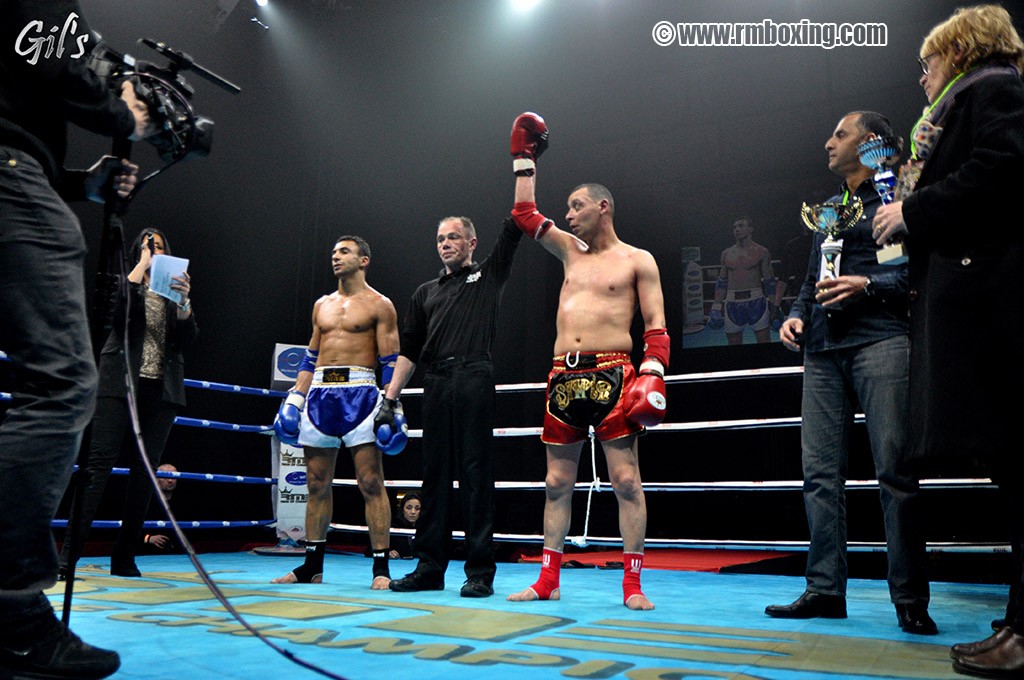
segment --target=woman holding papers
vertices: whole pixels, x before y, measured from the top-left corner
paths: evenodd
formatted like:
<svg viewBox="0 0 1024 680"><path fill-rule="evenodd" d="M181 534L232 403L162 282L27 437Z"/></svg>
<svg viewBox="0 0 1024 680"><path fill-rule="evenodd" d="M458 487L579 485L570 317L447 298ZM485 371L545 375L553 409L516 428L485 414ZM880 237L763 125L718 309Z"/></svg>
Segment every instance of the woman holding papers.
<svg viewBox="0 0 1024 680"><path fill-rule="evenodd" d="M111 575L131 577L142 576L135 563L135 554L140 543L142 526L152 494L152 487L134 442L126 389L126 375L130 377L135 395L140 429L147 457L154 468L159 465L165 443L178 411L185 404L183 351L193 343L198 332L189 297L191 279L185 269L188 261L160 256L170 256L170 246L165 235L157 229L148 229L139 234L132 245L128 261L137 263L127 277L127 288L120 287L114 301L110 330L100 356L98 400L91 428L89 452L79 490L82 495L81 515L68 528L60 557L62 575L71 560L77 560L99 505L108 479L123 445L128 453L130 472L123 503L122 524L112 554ZM169 262L172 275L163 287L151 280L151 270L165 269Z"/></svg>

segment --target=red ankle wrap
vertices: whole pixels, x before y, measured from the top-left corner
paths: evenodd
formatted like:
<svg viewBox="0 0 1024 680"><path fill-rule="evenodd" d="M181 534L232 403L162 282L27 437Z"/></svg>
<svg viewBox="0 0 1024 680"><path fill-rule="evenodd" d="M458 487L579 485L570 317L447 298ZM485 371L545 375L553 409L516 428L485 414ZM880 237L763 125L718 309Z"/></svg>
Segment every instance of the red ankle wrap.
<svg viewBox="0 0 1024 680"><path fill-rule="evenodd" d="M560 569L562 558L562 553L548 548L544 548L540 575L536 583L530 587L537 595L540 600L546 600L550 599L552 592L560 587Z"/></svg>
<svg viewBox="0 0 1024 680"><path fill-rule="evenodd" d="M624 575L622 584L624 597L624 603L628 602L629 598L635 595L643 595L640 584L640 574L642 570L644 558L643 553L639 553L623 552Z"/></svg>

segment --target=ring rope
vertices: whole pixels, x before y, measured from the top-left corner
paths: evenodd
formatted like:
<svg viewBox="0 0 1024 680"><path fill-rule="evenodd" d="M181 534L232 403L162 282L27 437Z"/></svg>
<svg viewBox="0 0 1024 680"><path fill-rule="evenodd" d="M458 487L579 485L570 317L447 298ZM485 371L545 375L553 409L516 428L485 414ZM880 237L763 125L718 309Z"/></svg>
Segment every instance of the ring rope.
<svg viewBox="0 0 1024 680"><path fill-rule="evenodd" d="M774 541L695 539L657 539L645 538L645 548L684 548L707 549L782 551L790 550L795 551L806 550L809 546L809 541ZM948 552L952 553L969 552L1010 553L1009 543L989 542L954 543L950 542L928 542L927 546L928 552ZM493 538L497 542L542 544L544 539L543 535L502 533L494 533ZM862 541L849 541L848 550L856 552L886 552L886 542ZM612 547L621 547L623 542L620 537L589 537L589 544ZM328 526L331 530L355 533L366 533L369 529L364 525L356 525L337 523L332 523ZM392 528L391 533L413 536L415 530ZM460 530L453 530L452 534L454 538L465 539L465 533Z"/></svg>
<svg viewBox="0 0 1024 680"><path fill-rule="evenodd" d="M218 521L178 521L178 526L185 528L242 528L267 526L277 523L276 519L262 520ZM113 529L120 528L123 523L119 520L94 520L91 525L92 528L104 528ZM143 522L143 527L149 529L169 529L173 525L167 520L152 520ZM51 526L57 528L64 528L68 527L69 519L53 520Z"/></svg>
<svg viewBox="0 0 1024 680"><path fill-rule="evenodd" d="M702 372L664 376L665 384L703 383L748 378L782 377L799 375L803 375L803 366L785 367L734 370L713 372ZM509 393L546 390L547 384L543 382L530 382L528 383L514 383L497 385L495 389L497 393ZM402 395L423 395L423 388L407 388L402 391Z"/></svg>
<svg viewBox="0 0 1024 680"><path fill-rule="evenodd" d="M202 380L184 379L185 386L189 387L257 396L266 396L282 398L286 398L288 393L285 391L274 390L263 388L257 388Z"/></svg>
<svg viewBox="0 0 1024 680"><path fill-rule="evenodd" d="M243 425L210 420L179 416L174 419L174 424L184 426L242 432L258 433L263 434L273 434L273 429L272 425L268 426L254 425Z"/></svg>
<svg viewBox="0 0 1024 680"><path fill-rule="evenodd" d="M641 484L644 491L691 492L724 491L802 491L804 483L800 480L782 480L776 481L674 482L665 483L657 482L645 482ZM993 482L987 478L920 479L920 488L950 490L994 488ZM545 482L529 482L495 481L495 488L506 490L545 490ZM864 490L879 489L878 480L847 480L846 485L847 489ZM577 482L574 486L576 492L593 489L599 491L613 490L609 482ZM423 483L419 480L384 480L385 487L402 488L419 488ZM357 487L356 479L335 478L332 485L339 487ZM453 483L453 488L459 488L459 483L456 479Z"/></svg>
<svg viewBox="0 0 1024 680"><path fill-rule="evenodd" d="M642 483L644 491L795 491L804 488L801 480L782 481ZM744 419L661 424L647 429L653 432L710 431L800 426L801 417ZM702 383L749 378L780 377L803 375L803 366L691 373L664 377L667 384ZM778 549L787 546L807 548L807 541L707 541L687 539L646 541L651 548L666 545L676 546ZM582 536L572 540L574 544L621 545L621 539L587 536L593 493L612 489L611 484L600 480L596 473L596 446L591 436L591 463L595 473L592 482L577 482L574 490L588 492L586 519ZM287 392L200 380L185 379L185 385L189 387L257 396L284 398ZM174 423L184 426L273 435L272 426L246 425L178 416ZM268 478L192 473L161 473L157 476L206 481L263 484L277 484L277 479ZM994 485L988 477L920 480L920 488L943 489L989 488ZM931 551L999 551L1008 547L1004 544L974 543L928 544ZM515 437L540 435L542 428L537 427L493 428L495 437ZM507 393L546 390L546 383L514 383L496 386L496 392ZM544 488L544 482L498 482L494 483L497 489L539 490ZM495 540L511 541L542 542L543 537L515 534L495 534ZM848 480L847 489L878 489L877 480ZM884 550L884 543L850 542L850 550ZM419 480L393 480L385 482L387 487L421 487ZM363 531L368 529L354 525L331 524L331 529ZM242 521L238 526L259 526L276 522L276 520ZM333 486L357 486L355 479L333 479ZM403 390L403 396L423 395L422 387ZM221 527L230 525L223 522L201 522L200 526ZM0 392L0 401L12 401L12 393ZM409 430L409 437L422 438L422 430ZM115 468L113 474L128 474L127 468ZM9 356L0 349L0 361L10 361ZM854 422L864 422L864 414L857 414ZM458 488L457 480L452 487Z"/></svg>
<svg viewBox="0 0 1024 680"><path fill-rule="evenodd" d="M268 485L277 483L277 478L205 473L174 472L159 470L155 472L158 478L168 478L218 482ZM116 467L111 469L111 475L127 475L132 471L128 468ZM73 470L77 471L79 467L75 465Z"/></svg>

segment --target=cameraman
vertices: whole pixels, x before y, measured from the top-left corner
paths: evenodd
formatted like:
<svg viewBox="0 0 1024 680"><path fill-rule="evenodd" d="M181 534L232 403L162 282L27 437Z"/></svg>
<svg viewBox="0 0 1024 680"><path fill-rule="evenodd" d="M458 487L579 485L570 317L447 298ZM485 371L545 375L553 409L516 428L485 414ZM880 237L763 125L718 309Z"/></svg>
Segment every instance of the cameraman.
<svg viewBox="0 0 1024 680"><path fill-rule="evenodd" d="M71 123L104 136L139 139L147 132L148 112L127 83L118 95L110 91L83 62L95 41L76 0L3 0L0 4L0 346L14 362L13 401L0 427L0 677L101 678L115 672L120 662L117 653L85 644L59 622L42 591L56 582L57 562L50 526L95 403L96 375L86 314L83 272L85 245L79 222L64 200L100 197L101 188L112 173L114 190L124 197L135 187L136 165L106 157L87 171L65 171L66 125Z"/></svg>

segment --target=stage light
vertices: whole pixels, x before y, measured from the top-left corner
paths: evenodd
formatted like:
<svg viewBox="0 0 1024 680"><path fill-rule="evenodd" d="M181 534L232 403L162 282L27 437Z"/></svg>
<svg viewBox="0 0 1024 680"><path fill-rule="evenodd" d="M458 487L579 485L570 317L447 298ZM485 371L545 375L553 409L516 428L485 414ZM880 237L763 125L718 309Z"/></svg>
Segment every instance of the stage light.
<svg viewBox="0 0 1024 680"><path fill-rule="evenodd" d="M511 0L512 7L518 11L525 12L532 9L539 4L540 0Z"/></svg>
<svg viewBox="0 0 1024 680"><path fill-rule="evenodd" d="M256 4L260 7L266 7L268 4L268 0L256 0Z"/></svg>

